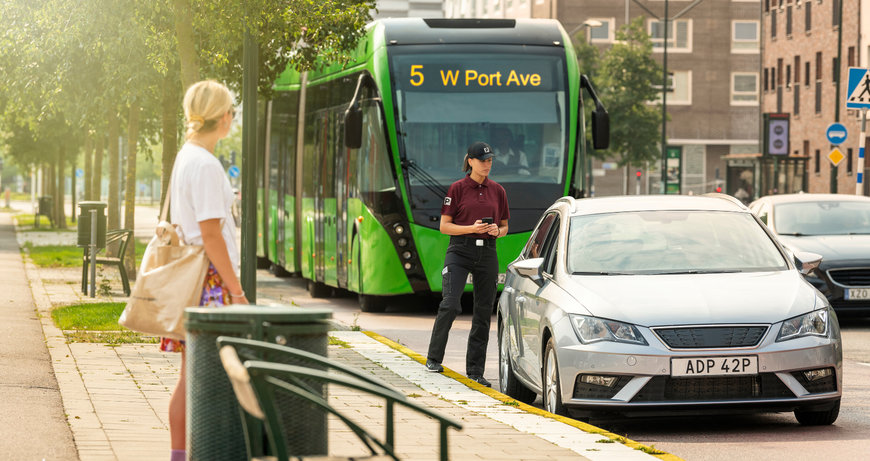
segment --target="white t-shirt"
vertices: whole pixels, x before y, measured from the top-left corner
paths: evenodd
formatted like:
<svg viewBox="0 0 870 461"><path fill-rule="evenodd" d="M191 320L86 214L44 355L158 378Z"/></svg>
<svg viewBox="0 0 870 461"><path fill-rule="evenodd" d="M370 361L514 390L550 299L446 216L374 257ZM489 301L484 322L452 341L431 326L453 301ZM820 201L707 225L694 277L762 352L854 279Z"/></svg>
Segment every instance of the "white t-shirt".
<svg viewBox="0 0 870 461"><path fill-rule="evenodd" d="M199 222L217 218L222 220L221 230L233 267L238 271L240 258L235 239L236 229L231 213L234 196L229 180L219 160L204 148L190 143L185 143L177 155L171 177L170 208L171 222L180 226L185 242L189 244L202 245L202 237Z"/></svg>

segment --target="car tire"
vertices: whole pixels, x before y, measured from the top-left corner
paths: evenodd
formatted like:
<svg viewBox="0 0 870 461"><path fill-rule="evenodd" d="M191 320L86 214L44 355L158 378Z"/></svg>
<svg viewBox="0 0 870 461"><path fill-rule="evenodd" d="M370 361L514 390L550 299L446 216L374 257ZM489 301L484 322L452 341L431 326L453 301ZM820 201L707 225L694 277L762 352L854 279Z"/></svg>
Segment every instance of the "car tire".
<svg viewBox="0 0 870 461"><path fill-rule="evenodd" d="M383 313L386 309L386 304L383 298L379 296L372 295L358 294L358 303L362 312L373 313Z"/></svg>
<svg viewBox="0 0 870 461"><path fill-rule="evenodd" d="M323 283L309 280L308 283L308 292L312 298L326 298L331 296L332 292L332 288Z"/></svg>
<svg viewBox="0 0 870 461"><path fill-rule="evenodd" d="M543 393L543 403L544 409L556 415L567 416L567 410L562 402L561 393L560 376L555 344L553 338L549 338L545 349L542 373Z"/></svg>
<svg viewBox="0 0 870 461"><path fill-rule="evenodd" d="M537 394L529 389L517 379L512 368L510 357L510 344L507 327L500 325L499 330L498 342L499 350L499 386L501 392L523 403L530 404L536 399Z"/></svg>
<svg viewBox="0 0 870 461"><path fill-rule="evenodd" d="M830 409L821 411L807 411L799 409L795 410L794 414L796 418L801 425L811 426L830 425L834 423L838 417L840 406L840 401L839 398Z"/></svg>

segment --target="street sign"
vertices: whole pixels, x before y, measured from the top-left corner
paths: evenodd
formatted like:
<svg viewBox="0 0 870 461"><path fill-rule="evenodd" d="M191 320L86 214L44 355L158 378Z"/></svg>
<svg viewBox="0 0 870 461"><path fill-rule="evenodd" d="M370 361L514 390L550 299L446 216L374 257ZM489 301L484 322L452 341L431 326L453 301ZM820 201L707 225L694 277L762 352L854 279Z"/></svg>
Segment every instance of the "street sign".
<svg viewBox="0 0 870 461"><path fill-rule="evenodd" d="M228 173L231 178L236 178L240 175L240 170L238 166L233 165L228 169Z"/></svg>
<svg viewBox="0 0 870 461"><path fill-rule="evenodd" d="M80 179L84 177L84 172L82 169L78 168L75 171L75 176Z"/></svg>
<svg viewBox="0 0 870 461"><path fill-rule="evenodd" d="M828 158L835 167L839 165L845 157L839 149L835 147L828 155Z"/></svg>
<svg viewBox="0 0 870 461"><path fill-rule="evenodd" d="M829 142L834 145L839 145L846 141L847 135L847 129L843 124L839 123L833 123L828 126L826 131L826 135Z"/></svg>
<svg viewBox="0 0 870 461"><path fill-rule="evenodd" d="M788 155L789 151L789 132L790 118L788 113L763 113L764 133L764 149L763 153L766 155Z"/></svg>
<svg viewBox="0 0 870 461"><path fill-rule="evenodd" d="M870 108L870 73L868 69L856 67L849 67L848 80L848 86L846 103L846 107L852 109L866 109Z"/></svg>

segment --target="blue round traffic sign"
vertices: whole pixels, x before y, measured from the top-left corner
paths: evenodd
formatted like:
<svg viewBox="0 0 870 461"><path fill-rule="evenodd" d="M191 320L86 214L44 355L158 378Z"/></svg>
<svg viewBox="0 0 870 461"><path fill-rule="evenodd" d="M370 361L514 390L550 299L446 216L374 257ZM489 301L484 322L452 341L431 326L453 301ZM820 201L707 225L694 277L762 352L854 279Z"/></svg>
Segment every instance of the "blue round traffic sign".
<svg viewBox="0 0 870 461"><path fill-rule="evenodd" d="M828 140L831 144L838 145L842 144L846 140L847 136L847 129L843 124L839 123L833 123L828 126L826 131L826 135Z"/></svg>
<svg viewBox="0 0 870 461"><path fill-rule="evenodd" d="M76 178L80 178L79 179L84 177L84 172L81 168L77 168L75 171L75 174Z"/></svg>
<svg viewBox="0 0 870 461"><path fill-rule="evenodd" d="M228 173L231 178L236 178L240 175L240 170L238 166L233 165L228 169Z"/></svg>

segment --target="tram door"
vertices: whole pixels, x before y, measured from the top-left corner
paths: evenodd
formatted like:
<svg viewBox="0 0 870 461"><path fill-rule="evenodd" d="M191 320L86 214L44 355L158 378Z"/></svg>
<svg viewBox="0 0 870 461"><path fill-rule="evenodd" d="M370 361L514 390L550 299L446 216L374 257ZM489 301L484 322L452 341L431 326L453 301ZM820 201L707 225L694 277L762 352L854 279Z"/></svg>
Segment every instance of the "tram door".
<svg viewBox="0 0 870 461"><path fill-rule="evenodd" d="M344 146L344 125L343 114L339 113L335 120L340 122L335 124L336 156L335 180L336 194L336 215L337 219L336 232L337 245L336 250L336 269L337 285L341 288L347 288L347 268L348 264L347 245L347 205L349 174L348 161L350 150Z"/></svg>
<svg viewBox="0 0 870 461"><path fill-rule="evenodd" d="M316 114L317 119L315 133L315 164L312 173L315 186L313 218L314 224L314 266L315 281L321 282L325 281L325 221L326 217L324 212L325 196L332 192L325 186L329 171L332 167L328 153L329 149L326 142L328 125L328 112L324 110Z"/></svg>

